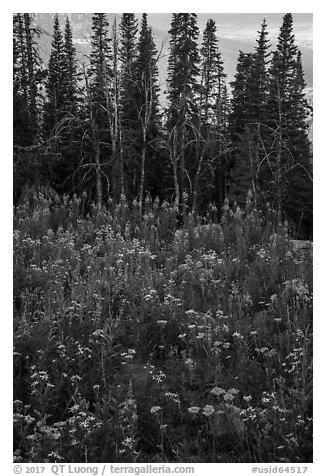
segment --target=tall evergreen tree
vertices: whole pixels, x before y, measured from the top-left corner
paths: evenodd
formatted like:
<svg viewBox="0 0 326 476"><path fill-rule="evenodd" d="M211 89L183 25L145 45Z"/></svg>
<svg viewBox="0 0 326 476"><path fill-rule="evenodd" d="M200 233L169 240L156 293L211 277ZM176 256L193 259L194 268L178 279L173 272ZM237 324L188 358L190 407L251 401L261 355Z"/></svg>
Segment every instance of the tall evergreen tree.
<svg viewBox="0 0 326 476"><path fill-rule="evenodd" d="M91 91L93 107L97 122L104 121L107 119L108 100L110 96L110 89L112 86L112 79L113 75L112 70L112 56L111 39L109 35L109 25L106 14L102 13L95 13L92 18L92 26L90 64L88 71L89 82Z"/></svg>
<svg viewBox="0 0 326 476"><path fill-rule="evenodd" d="M197 206L197 197L200 177L205 180L205 188L206 200L211 199L215 194L222 206L224 198L224 184L225 166L223 152L225 152L227 144L226 132L227 124L228 100L225 80L226 76L218 45L217 30L215 22L211 19L207 23L203 35L203 43L200 51L201 55L201 79L199 93L199 124L198 128L199 136L199 151L196 170L193 185L193 211ZM209 189L208 184L217 189L208 194ZM212 171L215 177L212 177Z"/></svg>
<svg viewBox="0 0 326 476"><path fill-rule="evenodd" d="M184 194L187 190L185 179L187 174L189 176L194 174L194 166L188 145L194 139L192 123L198 121L198 95L199 55L197 42L199 33L197 22L197 15L193 13L174 13L172 16L171 27L169 31L171 37L170 42L170 53L168 63L168 75L167 79L168 93L167 127L170 137L175 194L175 202L178 207L181 203L181 211L185 212L185 199ZM188 161L186 162L186 147Z"/></svg>
<svg viewBox="0 0 326 476"><path fill-rule="evenodd" d="M158 54L153 38L152 33L147 21L147 15L145 12L142 16L141 26L139 39L137 47L138 52L135 67L135 96L137 116L137 151L140 157L139 172L139 194L140 210L142 213L142 203L144 195L145 186L149 185L145 180L147 161L151 160L151 166L152 172L157 172L157 168L153 162L155 149L157 148L156 140L158 139L160 131L159 96L157 56Z"/></svg>
<svg viewBox="0 0 326 476"><path fill-rule="evenodd" d="M158 74L158 52L153 37L152 31L147 22L147 14L143 12L139 38L137 45L137 51L135 65L136 99L137 111L143 118L146 111L142 110L148 96L151 100L151 111L150 109L152 128L158 127L159 119L159 97Z"/></svg>
<svg viewBox="0 0 326 476"><path fill-rule="evenodd" d="M77 68L76 50L73 41L73 37L70 22L67 16L65 25L63 50L64 56L64 95L66 104L65 109L67 113L68 111L71 115L75 115L77 113L78 105L78 88L79 74Z"/></svg>
<svg viewBox="0 0 326 476"><path fill-rule="evenodd" d="M270 44L267 38L268 35L266 19L264 19L262 24L261 29L258 33L257 45L252 58L252 64L249 75L247 91L247 103L245 107L247 116L246 118L246 122L254 124L262 124L266 121L268 89L268 68L270 52L269 53Z"/></svg>
<svg viewBox="0 0 326 476"><path fill-rule="evenodd" d="M264 139L265 135L269 133L269 128L266 129L267 117L268 83L269 43L267 39L268 34L266 20L264 19L258 34L257 44L247 69L245 82L241 78L240 83L234 85L238 98L233 100L233 109L231 119L232 134L235 145L235 162L232 169L231 176L231 184L230 197L242 205L244 205L248 190L251 189L256 207L261 198L259 191L264 186L259 181L258 172L260 163L264 158L266 151L262 143Z"/></svg>
<svg viewBox="0 0 326 476"><path fill-rule="evenodd" d="M311 232L312 214L312 180L310 144L308 134L308 121L310 109L304 93L305 84L301 61L301 56L295 43L295 37L293 31L293 16L289 13L284 16L278 39L277 48L273 55L270 70L269 101L268 100L269 125L273 132L267 145L270 153L268 162L264 163L264 171L269 181L269 198L279 210L285 211L288 217L296 227L307 233Z"/></svg>
<svg viewBox="0 0 326 476"><path fill-rule="evenodd" d="M216 115L216 105L222 96L222 91L225 85L226 74L224 72L223 62L221 58L221 54L218 47L218 41L216 33L217 29L214 21L211 18L207 23L203 35L203 41L200 53L202 58L201 65L201 80L200 95L201 115L203 125L208 123L212 124L218 119Z"/></svg>
<svg viewBox="0 0 326 476"><path fill-rule="evenodd" d="M53 180L56 190L66 193L77 193L81 191L81 185L79 165L80 157L80 145L82 141L83 130L81 118L79 117L80 109L80 98L79 87L80 75L77 69L77 63L76 52L73 42L72 32L68 16L66 20L62 44L62 48L60 78L57 74L57 79L61 81L58 89L60 92L60 109L58 110L59 120L56 126L56 143L54 144L60 152L60 156L54 168L54 176Z"/></svg>
<svg viewBox="0 0 326 476"><path fill-rule="evenodd" d="M85 75L86 89L86 105L87 121L89 125L88 132L89 146L90 148L89 153L95 160L81 166L89 168L89 172L94 170L95 174L96 201L99 208L102 208L103 198L103 190L104 184L107 184L107 190L110 191L112 170L111 165L110 113L113 82L111 41L109 34L109 25L106 14L102 13L95 13L92 18L92 27L90 65Z"/></svg>
<svg viewBox="0 0 326 476"><path fill-rule="evenodd" d="M197 24L197 15L193 13L174 13L172 17L171 27L168 33L171 35L170 44L170 53L168 61L168 78L167 76L169 106L168 111L168 119L170 127L174 126L179 120L179 115L180 111L186 117L191 117L195 112L197 115L197 101L193 101L198 93L198 86L199 64L200 61L197 42L199 34L199 30Z"/></svg>
<svg viewBox="0 0 326 476"><path fill-rule="evenodd" d="M231 82L232 93L231 106L231 110L229 120L229 127L230 135L233 146L235 146L241 139L241 135L244 133L247 116L246 105L247 105L248 85L250 77L251 69L253 62L253 53L245 53L239 50L239 54L234 82Z"/></svg>
<svg viewBox="0 0 326 476"><path fill-rule="evenodd" d="M121 114L120 113L120 82L119 59L119 37L116 17L114 17L112 32L112 72L113 76L111 100L112 105L111 112L111 125L110 130L111 136L112 158L113 195L117 201L123 196L125 195L125 184L123 162L123 158L122 154L123 150L120 138L121 134L120 121Z"/></svg>
<svg viewBox="0 0 326 476"><path fill-rule="evenodd" d="M13 29L13 35L14 39L13 43L14 93L14 99L16 106L14 113L14 137L17 145L24 145L24 146L36 144L38 140L40 121L40 102L41 96L40 91L44 78L44 72L42 63L40 58L38 45L36 40L40 33L33 23L33 18L31 14L25 13L23 14L19 13L14 15Z"/></svg>
<svg viewBox="0 0 326 476"><path fill-rule="evenodd" d="M23 22L23 17L20 13L13 16L13 133L14 145L23 146L28 146L32 144L33 138L33 128L28 105L28 93L26 49L25 42L25 34Z"/></svg>
<svg viewBox="0 0 326 476"><path fill-rule="evenodd" d="M48 68L48 75L46 85L47 101L45 105L44 124L44 128L45 136L48 137L53 134L53 132L57 125L64 115L64 111L66 106L66 96L64 92L65 83L66 79L65 74L65 65L64 46L62 33L60 27L58 14L55 14L54 19L53 38L51 51Z"/></svg>
<svg viewBox="0 0 326 476"><path fill-rule="evenodd" d="M125 184L125 191L130 198L136 195L137 191L138 176L139 166L137 150L135 147L135 142L137 134L138 120L138 115L136 99L137 93L137 85L135 79L135 73L137 57L137 43L138 23L134 13L123 13L120 24L120 40L119 49L120 71L120 142L123 171L126 179Z"/></svg>
<svg viewBox="0 0 326 476"><path fill-rule="evenodd" d="M231 84L232 90L231 109L229 117L229 132L231 144L230 161L228 176L228 197L232 200L234 200L241 204L245 199L248 189L251 185L252 179L252 171L251 163L248 159L249 150L247 146L251 146L251 140L246 136L247 114L246 106L248 105L248 88L253 60L253 54L240 51L234 80Z"/></svg>
<svg viewBox="0 0 326 476"><path fill-rule="evenodd" d="M40 58L38 46L36 39L40 33L33 23L33 15L26 13L14 14L13 23L13 128L14 154L13 158L14 172L14 200L18 200L23 187L27 183L36 183L42 179L42 164L39 154L40 111L41 103L41 90L44 79L44 69Z"/></svg>
<svg viewBox="0 0 326 476"><path fill-rule="evenodd" d="M39 125L40 127L39 118L38 95L38 82L42 79L42 75L40 75L41 63L35 36L38 34L38 30L32 26L32 17L29 13L24 13L25 36L26 40L26 47L27 69L28 77L29 99L29 107L30 113L34 126L34 141L39 133Z"/></svg>

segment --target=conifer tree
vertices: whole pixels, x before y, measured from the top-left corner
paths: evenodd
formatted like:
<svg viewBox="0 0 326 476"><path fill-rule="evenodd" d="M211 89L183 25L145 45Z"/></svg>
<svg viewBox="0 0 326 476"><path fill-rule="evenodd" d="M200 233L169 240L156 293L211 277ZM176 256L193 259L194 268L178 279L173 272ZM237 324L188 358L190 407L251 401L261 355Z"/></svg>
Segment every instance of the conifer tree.
<svg viewBox="0 0 326 476"><path fill-rule="evenodd" d="M158 59L158 54L156 46L154 42L152 31L147 22L147 14L143 12L139 40L137 44L137 51L135 64L136 100L138 116L140 113L144 118L145 112L142 107L146 102L148 96L151 100L151 122L153 128L158 127L159 119L159 97L158 74L158 67L157 63Z"/></svg>
<svg viewBox="0 0 326 476"><path fill-rule="evenodd" d="M25 33L23 23L23 16L20 14L15 14L13 18L13 133L14 145L23 146L31 145L32 141L33 131L28 105L28 92L27 88L28 84L27 79L27 66L25 40Z"/></svg>
<svg viewBox="0 0 326 476"><path fill-rule="evenodd" d="M257 45L248 65L245 81L241 80L234 84L235 90L234 98L238 96L238 100L233 100L233 109L230 122L232 128L231 133L235 146L235 161L231 173L231 181L230 198L236 200L240 205L244 205L248 190L251 189L256 207L261 199L259 191L263 187L263 183L259 184L259 165L266 153L266 148L262 145L265 136L270 130L266 128L267 118L268 82L269 45L266 19L264 19L258 34Z"/></svg>
<svg viewBox="0 0 326 476"><path fill-rule="evenodd" d="M199 146L199 153L193 187L193 210L195 210L197 205L197 197L199 181L203 169L205 180L205 187L206 200L212 197L213 190L209 197L208 193L208 183L212 188L215 184L218 198L222 205L224 198L224 173L225 173L222 154L226 147L227 106L228 102L223 63L219 49L215 23L211 18L207 23L203 35L203 43L200 51L201 55L201 79L199 93L199 124L198 129L200 141ZM216 177L212 177L212 171Z"/></svg>
<svg viewBox="0 0 326 476"><path fill-rule="evenodd" d="M147 21L147 15L145 12L142 16L141 26L139 39L137 47L138 52L135 67L135 96L137 116L137 151L140 157L139 176L139 193L140 213L142 213L142 203L144 195L145 183L146 162L154 159L155 143L158 138L160 131L159 102L158 69L157 63L158 57L156 46L153 39L152 32ZM155 174L156 167L152 161L150 168Z"/></svg>
<svg viewBox="0 0 326 476"><path fill-rule="evenodd" d="M229 117L229 132L231 144L230 163L228 177L228 195L230 200L234 200L241 204L245 197L251 182L250 170L251 165L248 159L248 145L251 145L251 139L246 138L247 112L246 107L248 104L248 87L253 61L253 54L240 51L234 80L231 84L232 90L231 109ZM250 179L248 183L248 176Z"/></svg>
<svg viewBox="0 0 326 476"><path fill-rule="evenodd" d="M138 179L139 164L137 150L135 147L135 142L137 134L138 120L138 116L136 100L137 92L137 85L135 79L135 73L137 57L137 41L138 23L134 13L123 13L120 24L120 40L119 49L120 71L120 150L123 168L123 172L126 178L125 185L125 191L130 198L136 195Z"/></svg>
<svg viewBox="0 0 326 476"><path fill-rule="evenodd" d="M40 34L39 30L33 25L33 18L31 14L25 13L23 14L19 13L14 15L13 67L14 69L14 100L16 104L16 108L14 112L14 137L18 144L26 146L36 144L38 140L40 121L40 91L44 78L44 72L36 39Z"/></svg>
<svg viewBox="0 0 326 476"><path fill-rule="evenodd" d="M125 183L123 163L123 158L122 154L123 150L122 144L120 140L121 136L121 129L120 124L121 120L120 107L120 81L119 58L119 37L116 17L114 17L112 32L112 72L113 76L112 81L111 104L110 127L112 155L111 159L112 161L113 193L117 201L123 196L125 196Z"/></svg>
<svg viewBox="0 0 326 476"><path fill-rule="evenodd" d="M224 72L223 62L221 58L221 54L218 47L218 41L216 33L217 29L214 21L211 18L207 23L203 35L203 41L201 49L201 55L202 59L201 64L201 80L200 95L201 115L203 124L212 124L218 119L216 116L216 103L221 100L222 95L222 91L225 85L226 74Z"/></svg>
<svg viewBox="0 0 326 476"><path fill-rule="evenodd" d="M73 42L73 38L69 18L66 18L62 48L62 54L60 94L62 98L60 102L60 120L56 126L56 143L59 144L60 157L54 168L54 186L59 192L70 193L77 193L81 192L81 183L79 166L83 131L82 122L80 115L80 100L79 85L80 75L77 69L76 51Z"/></svg>
<svg viewBox="0 0 326 476"><path fill-rule="evenodd" d="M198 121L198 93L199 55L197 41L199 33L197 22L197 15L193 13L173 13L169 32L171 36L170 43L170 53L168 63L168 75L167 79L168 91L167 129L170 137L175 195L175 202L178 207L181 203L181 212L185 213L185 198L186 186L185 181L186 175L194 174L194 169L190 151L188 145L194 138L192 124ZM186 164L186 147L188 160Z"/></svg>
<svg viewBox="0 0 326 476"><path fill-rule="evenodd" d="M89 172L94 171L95 175L96 202L98 207L101 208L103 201L103 191L104 183L106 183L108 192L110 192L112 171L111 168L111 147L110 124L111 95L113 83L111 40L109 36L109 24L105 13L95 13L92 18L92 26L90 64L87 73L85 72L86 113L89 126L87 135L90 149L89 153L95 160L81 166L87 168Z"/></svg>
<svg viewBox="0 0 326 476"><path fill-rule="evenodd" d="M44 128L45 136L48 137L53 134L57 125L64 115L64 110L66 106L66 96L64 92L65 83L66 79L65 74L65 65L64 46L62 33L60 27L58 14L55 14L54 19L53 38L51 51L48 68L48 73L46 85L47 101L45 105L44 124Z"/></svg>
<svg viewBox="0 0 326 476"><path fill-rule="evenodd" d="M258 33L257 45L252 57L252 63L247 84L246 105L245 104L246 116L246 123L251 124L255 127L259 124L264 124L266 120L266 114L268 91L268 68L270 52L269 51L270 45L267 36L268 36L266 19L264 18L261 29Z"/></svg>
<svg viewBox="0 0 326 476"><path fill-rule="evenodd" d="M63 50L64 54L64 95L66 104L65 107L66 112L68 112L72 115L75 115L77 113L78 105L78 86L79 74L77 68L76 50L73 41L73 37L70 22L67 16L65 25Z"/></svg>
<svg viewBox="0 0 326 476"><path fill-rule="evenodd" d="M277 48L273 55L270 70L269 99L268 104L269 120L268 124L273 132L270 137L267 146L269 153L269 160L264 162L264 172L269 185L268 192L268 197L277 209L284 211L295 227L305 233L311 233L312 213L312 187L311 154L308 133L308 121L310 109L304 93L305 84L301 61L301 55L295 43L295 37L293 31L293 16L289 13L284 16L278 39Z"/></svg>
<svg viewBox="0 0 326 476"><path fill-rule="evenodd" d="M246 106L247 102L248 86L253 58L253 53L246 53L239 51L238 61L234 80L231 84L232 89L231 110L229 120L229 128L232 144L235 145L241 140L241 135L244 133L247 116Z"/></svg>
<svg viewBox="0 0 326 476"><path fill-rule="evenodd" d="M32 26L32 18L30 14L24 13L25 36L26 40L26 47L27 69L28 77L29 99L29 107L30 113L34 126L34 139L35 141L39 131L39 118L38 95L38 83L42 80L41 67L41 61L39 55L35 37L39 31Z"/></svg>
<svg viewBox="0 0 326 476"><path fill-rule="evenodd" d="M92 18L92 27L91 44L92 48L90 56L90 66L88 70L88 75L92 98L92 102L96 119L98 123L107 120L108 99L110 96L109 91L112 86L112 79L113 75L112 70L112 58L111 39L109 35L109 25L106 14L102 13L95 13Z"/></svg>
<svg viewBox="0 0 326 476"><path fill-rule="evenodd" d="M44 72L36 39L40 33L33 23L33 15L26 13L14 14L13 23L13 136L14 154L13 158L14 172L14 199L18 200L23 187L27 183L35 183L42 180L42 163L40 159L39 140L40 125L41 89L44 79Z"/></svg>

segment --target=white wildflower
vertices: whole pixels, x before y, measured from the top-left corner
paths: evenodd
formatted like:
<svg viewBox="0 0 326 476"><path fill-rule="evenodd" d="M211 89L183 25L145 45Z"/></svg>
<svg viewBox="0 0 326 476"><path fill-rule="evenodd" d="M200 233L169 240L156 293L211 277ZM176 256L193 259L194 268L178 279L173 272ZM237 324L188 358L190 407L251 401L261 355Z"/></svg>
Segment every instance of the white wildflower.
<svg viewBox="0 0 326 476"><path fill-rule="evenodd" d="M200 411L200 407L194 406L193 407L189 407L188 410L188 412L192 414L196 414Z"/></svg>
<svg viewBox="0 0 326 476"><path fill-rule="evenodd" d="M211 405L206 405L203 409L203 414L208 417L212 415L215 411L214 407Z"/></svg>
<svg viewBox="0 0 326 476"><path fill-rule="evenodd" d="M219 396L225 394L225 390L222 388L218 387L214 387L211 391L210 393L215 394L213 395Z"/></svg>

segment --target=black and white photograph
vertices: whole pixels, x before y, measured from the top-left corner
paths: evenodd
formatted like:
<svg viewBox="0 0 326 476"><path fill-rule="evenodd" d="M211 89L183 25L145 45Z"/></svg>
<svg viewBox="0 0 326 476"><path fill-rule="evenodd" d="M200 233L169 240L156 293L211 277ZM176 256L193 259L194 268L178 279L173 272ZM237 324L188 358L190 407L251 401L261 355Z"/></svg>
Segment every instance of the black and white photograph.
<svg viewBox="0 0 326 476"><path fill-rule="evenodd" d="M149 13L144 13L12 13L13 121L12 167L13 219L13 469L51 462L52 474L69 474L52 470L66 464L79 464L80 473L101 474L91 470L93 464L177 465L182 473L197 463L248 463L266 468L303 468L313 460L313 13ZM108 3L106 9L119 9L119 4ZM268 11L270 5L261 3L259 9ZM46 6L55 11L56 2Z"/></svg>

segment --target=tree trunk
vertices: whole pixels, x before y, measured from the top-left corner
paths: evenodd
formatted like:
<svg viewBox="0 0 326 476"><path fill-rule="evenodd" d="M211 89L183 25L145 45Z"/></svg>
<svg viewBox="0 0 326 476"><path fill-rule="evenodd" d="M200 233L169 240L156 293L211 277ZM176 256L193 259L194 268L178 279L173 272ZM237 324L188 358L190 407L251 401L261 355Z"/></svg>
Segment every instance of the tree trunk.
<svg viewBox="0 0 326 476"><path fill-rule="evenodd" d="M97 142L96 149L95 157L96 169L96 196L97 206L99 210L102 208L102 195L103 197L102 188L101 172L100 153L100 148L98 143Z"/></svg>
<svg viewBox="0 0 326 476"><path fill-rule="evenodd" d="M127 196L125 194L125 189L124 172L123 155L124 157L123 138L123 137L121 129L121 122L120 124L120 138L119 157L119 162L120 182L120 199L122 195L123 196Z"/></svg>
<svg viewBox="0 0 326 476"><path fill-rule="evenodd" d="M276 192L277 196L277 211L280 212L282 208L282 151L283 147L282 140L283 140L282 135L282 104L279 85L278 83L278 110L279 122L278 127L279 129L277 145L277 149L276 172L276 184L277 188Z"/></svg>
<svg viewBox="0 0 326 476"><path fill-rule="evenodd" d="M142 145L141 162L141 173L140 180L139 199L139 207L140 219L142 219L143 196L144 190L145 167L146 155L146 126L144 123L143 128L143 134L142 141L143 141Z"/></svg>
<svg viewBox="0 0 326 476"><path fill-rule="evenodd" d="M192 211L194 214L197 210L197 201L198 191L199 179L201 170L201 166L204 158L205 150L205 145L203 145L203 146L199 160L197 166L193 184L193 198Z"/></svg>
<svg viewBox="0 0 326 476"><path fill-rule="evenodd" d="M180 164L180 198L181 200L180 205L182 217L185 218L186 207L185 200L184 178L185 176L185 98L182 98L181 111L180 115L182 120L181 121L179 129L179 136L180 140L179 144Z"/></svg>
<svg viewBox="0 0 326 476"><path fill-rule="evenodd" d="M174 185L175 195L175 200L174 202L176 207L179 209L180 203L180 191L178 179L177 166L177 162L178 162L177 158L177 154L176 133L176 128L174 128L173 137L172 151L172 155L171 160L172 158L173 174Z"/></svg>

